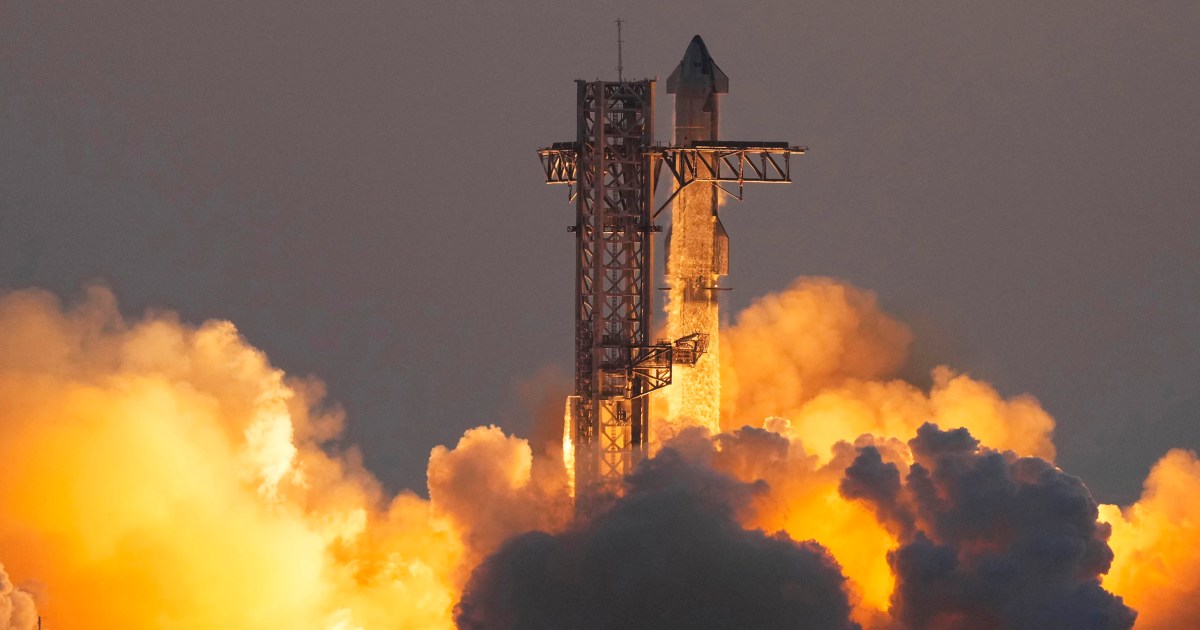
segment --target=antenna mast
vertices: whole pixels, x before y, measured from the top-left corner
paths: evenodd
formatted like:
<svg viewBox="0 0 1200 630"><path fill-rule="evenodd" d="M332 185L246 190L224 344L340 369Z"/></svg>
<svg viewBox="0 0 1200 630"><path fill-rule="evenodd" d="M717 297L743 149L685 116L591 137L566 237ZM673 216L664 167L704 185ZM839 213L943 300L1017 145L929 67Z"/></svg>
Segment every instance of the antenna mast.
<svg viewBox="0 0 1200 630"><path fill-rule="evenodd" d="M623 41L621 35L621 28L623 20L619 18L616 21L618 33L618 64L617 68L618 72L618 80L623 82L623 70L622 47Z"/></svg>

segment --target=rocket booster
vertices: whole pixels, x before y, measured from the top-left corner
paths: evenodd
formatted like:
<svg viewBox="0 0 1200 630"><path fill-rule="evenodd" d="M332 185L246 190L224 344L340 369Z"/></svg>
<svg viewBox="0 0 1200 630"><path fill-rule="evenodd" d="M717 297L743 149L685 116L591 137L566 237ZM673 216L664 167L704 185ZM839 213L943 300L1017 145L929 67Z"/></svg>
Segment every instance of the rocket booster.
<svg viewBox="0 0 1200 630"><path fill-rule="evenodd" d="M728 78L712 59L702 38L697 34L691 41L680 63L666 80L667 93L675 95L674 144L680 147L690 147L694 144L717 140L719 129L719 94L729 93ZM711 262L708 269L667 269L677 281L686 283L684 289L684 301L716 302L716 279L729 273L729 241L728 236L717 214L718 192L715 185L704 187L695 191L686 191L675 201L671 228L667 235L667 255L670 266L672 241L676 228L686 224L688 232L703 229L704 235L694 234L688 238L711 238Z"/></svg>

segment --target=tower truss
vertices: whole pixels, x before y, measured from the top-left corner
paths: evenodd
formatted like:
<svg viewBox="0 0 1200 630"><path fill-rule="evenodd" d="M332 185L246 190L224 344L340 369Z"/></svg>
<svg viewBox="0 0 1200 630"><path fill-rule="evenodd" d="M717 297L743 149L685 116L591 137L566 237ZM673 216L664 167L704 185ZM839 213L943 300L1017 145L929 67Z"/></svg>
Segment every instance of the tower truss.
<svg viewBox="0 0 1200 630"><path fill-rule="evenodd" d="M577 81L577 138L573 146L560 148L557 154L571 153L569 176L575 189L576 222L571 228L576 234L575 315L575 402L572 410L576 465L576 487L582 489L620 479L633 468L648 434L648 402L646 394L670 382L671 346L652 344L653 225L651 220L654 180L649 150L653 137L653 80L637 81Z"/></svg>

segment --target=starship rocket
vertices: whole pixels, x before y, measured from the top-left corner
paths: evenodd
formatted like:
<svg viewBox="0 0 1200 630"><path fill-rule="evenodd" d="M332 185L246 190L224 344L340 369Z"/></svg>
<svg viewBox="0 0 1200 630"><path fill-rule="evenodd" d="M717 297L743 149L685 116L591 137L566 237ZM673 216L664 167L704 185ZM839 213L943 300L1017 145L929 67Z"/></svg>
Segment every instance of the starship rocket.
<svg viewBox="0 0 1200 630"><path fill-rule="evenodd" d="M704 426L714 433L719 431L720 372L718 338L718 280L729 272L729 239L718 217L717 185L702 180L713 175L700 163L696 181L678 190L673 202L671 224L667 237L667 278L670 289L668 304L668 329L672 339L699 332L708 336L708 351L692 366L675 370L673 386L667 391L668 415L658 430L660 435L669 435L689 426ZM697 35L691 41L680 63L667 79L667 93L675 95L674 145L683 148L702 147L718 140L719 95L728 92L728 79L711 57L703 40Z"/></svg>
<svg viewBox="0 0 1200 630"><path fill-rule="evenodd" d="M680 192L674 203L671 226L667 236L668 273L674 286L683 288L682 299L689 302L715 302L717 295L717 279L729 272L729 247L728 236L717 214L718 202L716 186L697 183ZM680 147L692 147L718 140L719 122L719 94L728 93L728 78L712 59L702 38L697 34L691 41L681 61L667 79L667 93L675 95L674 144ZM688 251L686 256L681 255L680 244ZM696 173L703 177L712 173Z"/></svg>

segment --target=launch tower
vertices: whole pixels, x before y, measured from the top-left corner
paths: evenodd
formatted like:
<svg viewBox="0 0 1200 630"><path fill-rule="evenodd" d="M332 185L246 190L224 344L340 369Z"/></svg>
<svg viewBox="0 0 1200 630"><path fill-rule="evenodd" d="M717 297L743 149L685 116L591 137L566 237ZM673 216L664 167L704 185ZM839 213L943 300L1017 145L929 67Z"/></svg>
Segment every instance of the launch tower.
<svg viewBox="0 0 1200 630"><path fill-rule="evenodd" d="M790 182L790 156L805 149L778 142L691 142L684 146L654 145L654 79L631 81L577 81L576 138L538 150L547 183L568 185L569 199L575 203L575 222L567 228L576 238L574 318L575 322L574 392L568 402L567 441L574 452L563 454L573 464L572 477L577 497L600 491L615 491L643 454L650 433L648 394L671 384L673 366L694 364L707 347L707 336L697 331L672 341L653 338L654 234L662 229L653 222L667 205L656 206L654 197L659 173L665 164L675 189L667 203L692 186L717 187L736 184L738 199L746 182ZM715 67L698 35L703 56L699 61L703 67Z"/></svg>

